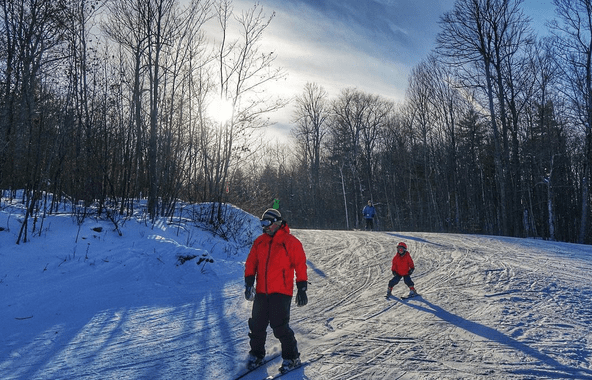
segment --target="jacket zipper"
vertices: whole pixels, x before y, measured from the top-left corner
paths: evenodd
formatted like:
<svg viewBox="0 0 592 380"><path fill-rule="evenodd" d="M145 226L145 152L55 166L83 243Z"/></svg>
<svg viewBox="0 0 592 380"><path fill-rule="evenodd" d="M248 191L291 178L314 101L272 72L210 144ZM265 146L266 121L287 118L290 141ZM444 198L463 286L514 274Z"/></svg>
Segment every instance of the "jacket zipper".
<svg viewBox="0 0 592 380"><path fill-rule="evenodd" d="M268 252L266 263L265 272L265 294L268 295L269 295L268 290L268 278L269 264L270 260L273 237L272 238L269 243Z"/></svg>

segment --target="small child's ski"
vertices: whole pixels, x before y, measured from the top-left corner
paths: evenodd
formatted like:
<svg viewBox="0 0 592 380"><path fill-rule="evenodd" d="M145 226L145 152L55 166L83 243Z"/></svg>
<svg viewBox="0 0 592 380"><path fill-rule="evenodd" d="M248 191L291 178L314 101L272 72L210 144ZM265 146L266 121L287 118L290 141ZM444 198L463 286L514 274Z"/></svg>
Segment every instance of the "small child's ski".
<svg viewBox="0 0 592 380"><path fill-rule="evenodd" d="M415 294L410 294L403 296L399 297L402 299L407 299L419 296L421 295L417 293L413 293Z"/></svg>
<svg viewBox="0 0 592 380"><path fill-rule="evenodd" d="M251 368L247 367L245 372L244 372L234 379L237 380L241 379L243 378L254 371L255 371L271 361L277 358L282 354L278 353L276 354L265 358L256 366Z"/></svg>

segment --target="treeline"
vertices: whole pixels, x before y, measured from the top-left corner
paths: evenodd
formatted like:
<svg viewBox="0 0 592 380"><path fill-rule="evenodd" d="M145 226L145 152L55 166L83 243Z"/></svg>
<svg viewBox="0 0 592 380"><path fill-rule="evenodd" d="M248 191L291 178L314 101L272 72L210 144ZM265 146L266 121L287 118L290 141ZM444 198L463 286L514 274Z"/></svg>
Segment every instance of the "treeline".
<svg viewBox="0 0 592 380"><path fill-rule="evenodd" d="M151 217L172 216L179 202L231 203L257 215L276 198L293 228L360 228L362 206L372 199L378 209L377 226L382 230L478 233L536 237L590 244L590 166L592 162L592 54L590 50L592 10L586 0L554 0L558 13L549 37L538 38L532 31L518 0L457 0L454 9L442 17L436 50L412 71L405 100L401 104L348 87L331 99L321 85L310 82L295 100L293 143L288 146L264 144L260 134L270 122L266 115L287 103L266 95L265 88L286 75L274 66L275 55L261 49L264 32L272 19L258 4L246 10L234 10L231 0L146 0L93 1L89 0L1 0L0 59L0 189L25 189L23 201L29 207L22 230L27 231L27 220L40 212L55 212L59 200L123 216L132 215L136 199L147 199L146 214ZM222 207L211 207L210 224L223 224ZM56 194L51 203L43 203L45 193Z"/></svg>
<svg viewBox="0 0 592 380"><path fill-rule="evenodd" d="M521 9L521 1L485 0L457 0L453 10L442 16L436 49L410 75L405 101L400 104L352 89L345 89L334 100L328 97L321 85L309 84L298 98L294 132L299 163L286 171L280 166L273 181L281 184L277 189L296 225L323 228L359 228L361 221L361 208L371 199L378 208L378 225L384 230L477 233L592 243L590 224L590 187L592 104L592 8L587 0L554 0L558 18L549 25L549 36L539 39L532 30L529 19Z"/></svg>
<svg viewBox="0 0 592 380"><path fill-rule="evenodd" d="M76 206L91 207L99 212L116 210L123 215L132 215L134 199L147 198L146 213L152 218L171 215L178 200L193 202L213 201L220 205L228 200L226 195L239 163L248 159L257 146L256 132L269 124L265 114L285 104L264 94L262 88L269 82L283 78L284 72L273 67L275 54L260 50L263 33L275 15L267 16L258 4L247 10L235 10L231 1L125 0L0 0L0 189L24 189L27 209L23 231L45 192L57 195L51 205L42 205L45 212L55 212L56 205L65 200ZM221 206L212 210L211 223L221 223Z"/></svg>

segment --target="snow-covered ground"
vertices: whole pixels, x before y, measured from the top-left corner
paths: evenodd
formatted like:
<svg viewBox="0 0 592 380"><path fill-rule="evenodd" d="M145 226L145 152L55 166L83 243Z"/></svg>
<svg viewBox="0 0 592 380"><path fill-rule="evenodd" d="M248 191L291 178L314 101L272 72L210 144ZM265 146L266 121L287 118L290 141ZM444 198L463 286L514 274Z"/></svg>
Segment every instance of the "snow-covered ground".
<svg viewBox="0 0 592 380"><path fill-rule="evenodd" d="M592 246L488 236L421 233L292 230L303 243L309 263L309 305L292 308L291 325L296 334L303 360L318 359L282 377L289 379L592 379ZM197 228L160 221L154 226L144 220L128 220L116 231L111 223L88 218L80 226L68 215L50 216L37 225L37 234L29 234L30 242L15 245L21 222L14 209L2 203L0 230L0 379L234 379L241 373L248 349L248 326L251 304L243 298L243 267L249 247L237 241L249 241L259 230L257 218L247 215L243 237L229 243ZM417 266L413 279L422 296L404 301L384 298L395 246L399 241L406 241ZM260 379L277 371L279 358L243 379ZM279 354L279 344L269 330L268 354ZM408 293L402 281L394 290L395 296ZM181 264L179 257L196 257Z"/></svg>

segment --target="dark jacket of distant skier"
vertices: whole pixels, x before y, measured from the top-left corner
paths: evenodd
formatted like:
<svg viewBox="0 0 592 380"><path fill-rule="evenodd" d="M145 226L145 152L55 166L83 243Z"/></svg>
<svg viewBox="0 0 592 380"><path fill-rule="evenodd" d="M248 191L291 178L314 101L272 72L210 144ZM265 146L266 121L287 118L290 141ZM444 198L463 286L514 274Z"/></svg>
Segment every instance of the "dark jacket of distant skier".
<svg viewBox="0 0 592 380"><path fill-rule="evenodd" d="M368 201L368 204L363 208L362 212L365 219L373 219L376 213L375 208L372 204L371 201Z"/></svg>
<svg viewBox="0 0 592 380"><path fill-rule="evenodd" d="M363 209L362 212L366 222L365 230L373 230L374 228L373 219L376 213L376 212L375 208L370 200L369 200L367 204Z"/></svg>

